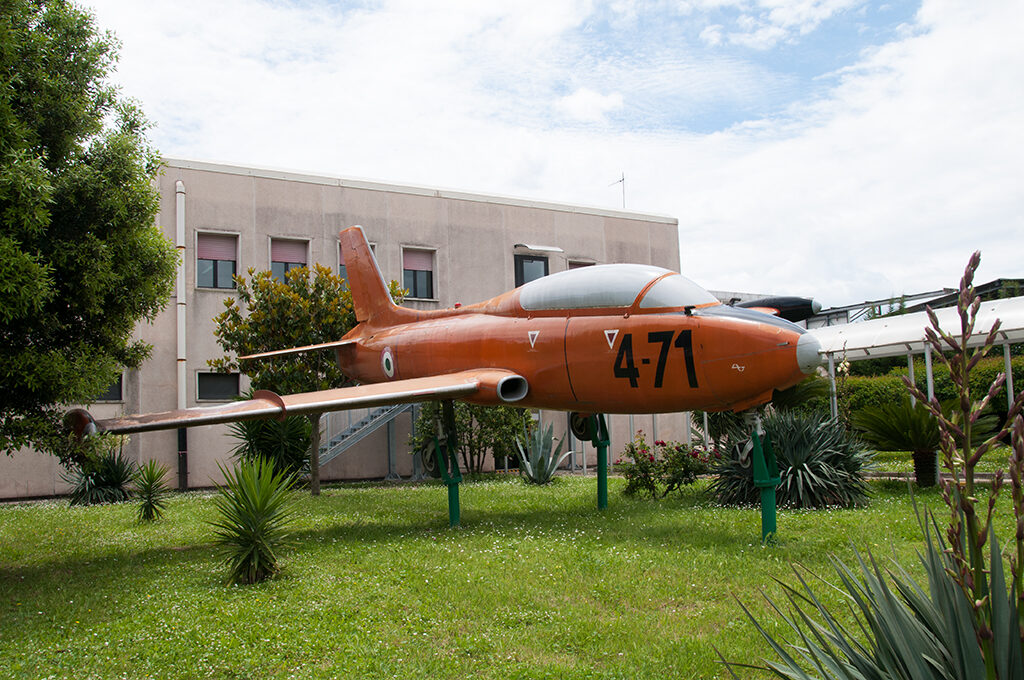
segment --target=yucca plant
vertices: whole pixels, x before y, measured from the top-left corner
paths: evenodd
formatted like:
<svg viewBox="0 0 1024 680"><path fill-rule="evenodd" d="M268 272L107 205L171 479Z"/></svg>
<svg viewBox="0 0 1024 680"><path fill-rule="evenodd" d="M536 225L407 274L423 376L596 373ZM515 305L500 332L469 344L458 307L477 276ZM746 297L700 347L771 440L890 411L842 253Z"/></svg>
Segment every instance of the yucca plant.
<svg viewBox="0 0 1024 680"><path fill-rule="evenodd" d="M150 460L146 464L139 467L135 480L135 491L140 501L138 512L138 518L140 522L150 522L160 518L166 506L166 497L170 490L166 482L167 467L158 463L154 460Z"/></svg>
<svg viewBox="0 0 1024 680"><path fill-rule="evenodd" d="M229 570L229 581L249 585L261 581L279 572L278 550L288 542L288 525L292 518L293 501L289 491L295 480L295 474L277 470L271 460L258 459L251 462L241 462L233 469L221 468L226 484L217 487L218 496L213 500L220 516L211 523L216 529L215 543Z"/></svg>
<svg viewBox="0 0 1024 680"><path fill-rule="evenodd" d="M763 419L763 427L771 440L776 456L781 480L776 491L778 506L800 508L851 507L864 503L869 495L864 474L870 464L870 454L856 438L849 435L838 421L819 416L787 411L767 414ZM759 503L760 491L754 484L752 466L739 455L740 444L750 436L738 426L733 426L723 438L725 451L710 470L715 477L707 492L719 503L727 505L749 505Z"/></svg>
<svg viewBox="0 0 1024 680"><path fill-rule="evenodd" d="M560 453L564 443L564 438L558 441L557 448L554 444L552 423L542 430L537 428L527 435L526 446L517 438L516 440L517 452L520 462L520 468L526 475L527 480L531 483L543 485L549 483L555 471L571 452Z"/></svg>
<svg viewBox="0 0 1024 680"><path fill-rule="evenodd" d="M234 422L229 425L229 434L240 442L232 451L237 460L251 462L261 458L274 461L275 467L279 470L296 474L296 479L308 473L309 465L309 451L311 436L311 424L306 416L287 416L283 420L269 419L258 419ZM240 398L247 399L253 398L251 390Z"/></svg>
<svg viewBox="0 0 1024 680"><path fill-rule="evenodd" d="M71 484L70 505L87 505L122 502L128 500L131 495L131 486L137 471L135 464L123 455L123 446L127 439L123 436L101 434L93 437L94 441L90 443L94 451L87 455L84 461L66 476L65 480Z"/></svg>
<svg viewBox="0 0 1024 680"><path fill-rule="evenodd" d="M959 395L953 412L944 411L938 400L929 400L907 379L905 384L937 421L943 465L950 477L942 480L943 499L949 510L950 523L941 533L931 517L922 523L926 544L922 561L929 580L926 590L897 564L886 575L872 560L870 565L858 556L859 570L833 560L842 585L837 591L846 596L857 622L853 630L846 627L823 605L800 573L800 589L785 587L791 613L784 614L796 638L783 644L748 615L781 661L769 661L767 668L783 678L962 678L994 680L1024 679L1024 462L1024 392L1018 394L1008 413L1008 423L975 446L974 429L990 401L1001 388L1005 376L999 375L982 398L973 399L969 378L971 371L993 346L1000 325L997 320L980 350L968 349L981 303L972 283L981 255L973 254L960 285L957 307L960 318L959 336L942 331L931 309L926 337L934 355L947 365ZM1003 482L1002 471L995 474L985 499L974 476L975 466L1007 432L1012 422L1010 476L1015 545L1008 551L1009 579L992 521Z"/></svg>

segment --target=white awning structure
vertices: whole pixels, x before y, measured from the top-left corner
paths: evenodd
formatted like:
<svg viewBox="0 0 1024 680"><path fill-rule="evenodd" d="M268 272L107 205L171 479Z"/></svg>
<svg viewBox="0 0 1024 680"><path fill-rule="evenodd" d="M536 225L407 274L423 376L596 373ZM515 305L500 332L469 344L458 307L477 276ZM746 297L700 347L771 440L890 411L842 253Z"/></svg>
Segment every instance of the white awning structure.
<svg viewBox="0 0 1024 680"><path fill-rule="evenodd" d="M908 368L912 380L914 368L911 358L913 354L924 354L928 398L933 398L932 347L925 341L925 329L931 325L925 311L843 325L815 328L808 331L821 343L819 353L828 367L831 390L831 410L834 418L838 413L835 374L837 360L855 360L906 355L908 359ZM1009 343L1024 342L1024 296L982 302L976 320L974 330L968 342L968 346L977 347L983 345L996 320L1001 321L995 344L1003 345L1008 404L1013 402L1014 392ZM935 310L941 328L956 338L961 334L961 323L957 308L952 307Z"/></svg>
<svg viewBox="0 0 1024 680"><path fill-rule="evenodd" d="M820 353L825 360L829 358L855 360L923 353L925 349L925 328L930 325L926 312L888 317L838 326L820 327L809 330L821 345ZM1024 296L1005 299L982 302L970 343L973 347L983 344L996 319L1002 321L996 344L1024 342ZM955 336L960 335L960 320L956 308L944 308L935 311L942 329Z"/></svg>

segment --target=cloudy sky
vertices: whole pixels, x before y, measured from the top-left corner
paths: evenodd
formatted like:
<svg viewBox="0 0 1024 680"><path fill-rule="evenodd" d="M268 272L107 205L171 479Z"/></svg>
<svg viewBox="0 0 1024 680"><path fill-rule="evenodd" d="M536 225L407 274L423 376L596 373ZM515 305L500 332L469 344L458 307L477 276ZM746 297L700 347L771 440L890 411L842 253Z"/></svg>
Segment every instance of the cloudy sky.
<svg viewBox="0 0 1024 680"><path fill-rule="evenodd" d="M356 2L321 0L79 0L123 42L116 80L156 124L151 138L164 155L621 208L624 174L626 209L672 215L679 220L682 272L711 289L814 295L830 306L955 285L971 250L982 249L980 280L1024 276L1024 51L1020 46L1024 4L1019 0L611 0L371 0Z"/></svg>

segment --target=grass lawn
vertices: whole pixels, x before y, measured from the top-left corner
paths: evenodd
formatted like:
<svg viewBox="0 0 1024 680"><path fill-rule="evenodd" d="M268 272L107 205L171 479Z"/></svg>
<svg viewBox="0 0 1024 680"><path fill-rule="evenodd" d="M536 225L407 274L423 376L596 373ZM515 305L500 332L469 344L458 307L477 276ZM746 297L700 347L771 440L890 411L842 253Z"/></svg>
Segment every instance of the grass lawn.
<svg viewBox="0 0 1024 680"><path fill-rule="evenodd" d="M913 473L913 462L911 452L875 452L874 457L875 469L880 472L894 472ZM978 473L993 473L1001 468L1005 473L1008 468L1007 462L1012 450L1008 447L997 447L986 453L979 462L975 469ZM947 471L942 465L940 452L939 464L941 473Z"/></svg>
<svg viewBox="0 0 1024 680"><path fill-rule="evenodd" d="M773 577L792 583L791 562L831 579L828 553L851 559L853 547L871 550L884 561L894 554L916 574L922 574L914 556L921 543L905 484L876 482L870 507L856 510L779 512L780 543L761 548L758 510L715 508L694 488L660 503L622 497L623 479L610 479L610 509L598 513L594 478L560 477L548 488L529 487L512 476L462 485L462 528L448 530L445 488L437 484L328 487L318 500L298 492L297 541L284 555L284 573L276 579L250 588L224 585L224 570L211 549L212 502L208 492L174 496L163 520L147 526L135 522L135 504L70 509L64 501L0 505L0 678L408 678L728 678L713 652L716 646L728 659L754 663L769 651L742 614L734 595L761 615L768 630L781 633L780 619L770 616L760 594L781 595ZM934 490L917 496L934 509L944 508ZM823 597L839 599L822 587Z"/></svg>

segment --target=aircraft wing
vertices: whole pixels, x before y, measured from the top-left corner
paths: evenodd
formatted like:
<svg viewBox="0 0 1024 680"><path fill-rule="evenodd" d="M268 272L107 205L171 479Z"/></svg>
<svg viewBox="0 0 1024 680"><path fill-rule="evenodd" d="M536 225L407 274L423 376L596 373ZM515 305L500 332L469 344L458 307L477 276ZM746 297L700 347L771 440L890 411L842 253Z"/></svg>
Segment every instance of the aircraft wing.
<svg viewBox="0 0 1024 680"><path fill-rule="evenodd" d="M820 343L820 354L825 360L829 357L853 359L876 358L925 352L925 330L930 324L925 311L841 325L813 328L808 330ZM998 343L1024 341L1024 296L982 302L969 344L976 347L983 344L997 318L1002 322L996 339ZM960 334L960 320L956 307L935 310L941 328L955 336Z"/></svg>
<svg viewBox="0 0 1024 680"><path fill-rule="evenodd" d="M253 399L208 407L200 407L96 420L84 409L75 409L66 416L70 426L78 437L95 432L129 433L180 428L262 418L283 418L287 415L302 415L357 408L444 399L470 398L486 403L514 402L524 397L528 389L525 379L509 371L498 369L480 369L441 375L281 396L269 391L256 391Z"/></svg>

